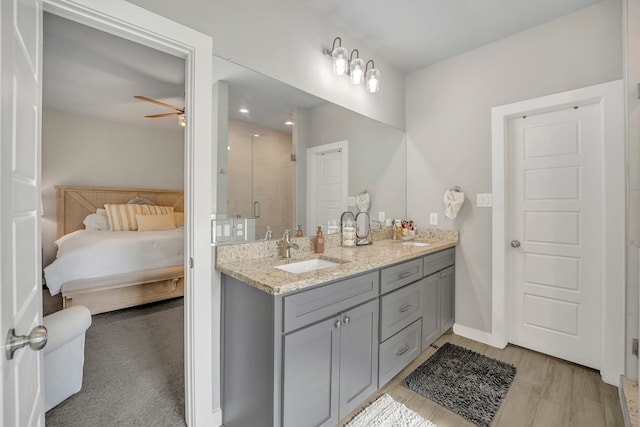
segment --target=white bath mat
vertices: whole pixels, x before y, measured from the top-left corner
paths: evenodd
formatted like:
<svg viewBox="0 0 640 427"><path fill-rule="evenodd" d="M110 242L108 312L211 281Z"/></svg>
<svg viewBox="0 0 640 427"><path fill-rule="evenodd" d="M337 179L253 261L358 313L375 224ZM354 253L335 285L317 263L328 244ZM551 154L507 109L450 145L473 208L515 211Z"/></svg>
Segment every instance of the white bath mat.
<svg viewBox="0 0 640 427"><path fill-rule="evenodd" d="M367 407L344 427L436 427L436 425L430 421L423 418L415 412L395 400L387 394L383 394Z"/></svg>

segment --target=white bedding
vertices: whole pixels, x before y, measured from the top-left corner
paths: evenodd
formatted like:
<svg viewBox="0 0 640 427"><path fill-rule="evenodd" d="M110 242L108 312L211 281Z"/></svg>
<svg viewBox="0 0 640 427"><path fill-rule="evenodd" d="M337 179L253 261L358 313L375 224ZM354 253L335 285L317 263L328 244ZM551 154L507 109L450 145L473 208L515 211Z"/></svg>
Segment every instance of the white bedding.
<svg viewBox="0 0 640 427"><path fill-rule="evenodd" d="M62 237L54 242L58 249L56 260L44 269L46 284L52 296L60 292L62 284L69 281L78 279L99 277L122 273L180 265L183 265L184 249L184 228L180 227L172 230L142 232L134 231L96 231L78 230Z"/></svg>

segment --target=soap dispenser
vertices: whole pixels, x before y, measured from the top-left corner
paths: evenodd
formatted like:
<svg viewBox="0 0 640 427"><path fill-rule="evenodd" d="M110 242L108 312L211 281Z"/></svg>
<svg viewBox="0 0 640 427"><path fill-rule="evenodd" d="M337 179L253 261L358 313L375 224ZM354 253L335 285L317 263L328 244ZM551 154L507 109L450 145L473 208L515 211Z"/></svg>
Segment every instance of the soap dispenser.
<svg viewBox="0 0 640 427"><path fill-rule="evenodd" d="M322 227L318 226L315 240L314 245L314 249L316 253L322 253L324 252L325 240L324 236L322 232Z"/></svg>

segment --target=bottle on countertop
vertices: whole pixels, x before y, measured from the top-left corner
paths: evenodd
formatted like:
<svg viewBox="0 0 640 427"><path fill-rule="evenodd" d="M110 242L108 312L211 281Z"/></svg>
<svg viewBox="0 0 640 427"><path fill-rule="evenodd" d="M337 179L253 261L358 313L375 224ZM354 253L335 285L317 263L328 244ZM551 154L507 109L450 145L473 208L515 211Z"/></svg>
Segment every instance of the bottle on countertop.
<svg viewBox="0 0 640 427"><path fill-rule="evenodd" d="M297 228L295 236L298 237L303 237L303 232L301 228L301 225L298 225Z"/></svg>
<svg viewBox="0 0 640 427"><path fill-rule="evenodd" d="M322 253L324 252L325 240L324 236L322 232L322 227L318 226L315 240L314 245L314 251L317 253Z"/></svg>

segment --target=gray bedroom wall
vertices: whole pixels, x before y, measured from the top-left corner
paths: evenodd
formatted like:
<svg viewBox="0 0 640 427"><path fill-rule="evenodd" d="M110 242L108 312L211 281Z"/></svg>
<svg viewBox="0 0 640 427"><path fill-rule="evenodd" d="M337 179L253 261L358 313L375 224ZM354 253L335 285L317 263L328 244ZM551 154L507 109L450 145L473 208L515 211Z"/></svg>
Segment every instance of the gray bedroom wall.
<svg viewBox="0 0 640 427"><path fill-rule="evenodd" d="M56 204L55 185L73 185L175 189L183 189L184 173L184 161L183 130L169 131L121 123L72 114L52 109L44 109L42 128L42 190L44 214L42 225L42 241L44 252L43 266L48 265L55 257L55 248L53 244L56 238Z"/></svg>
<svg viewBox="0 0 640 427"><path fill-rule="evenodd" d="M491 208L475 208L476 193L491 193L491 107L622 78L622 2L606 0L590 7L408 75L406 97L408 153L407 157L408 185L408 215L419 223L427 221L430 212L439 212L440 227L460 229L460 243L457 249L456 270L456 323L484 332L491 331ZM458 184L466 194L466 202L456 220L444 219L443 192Z"/></svg>

